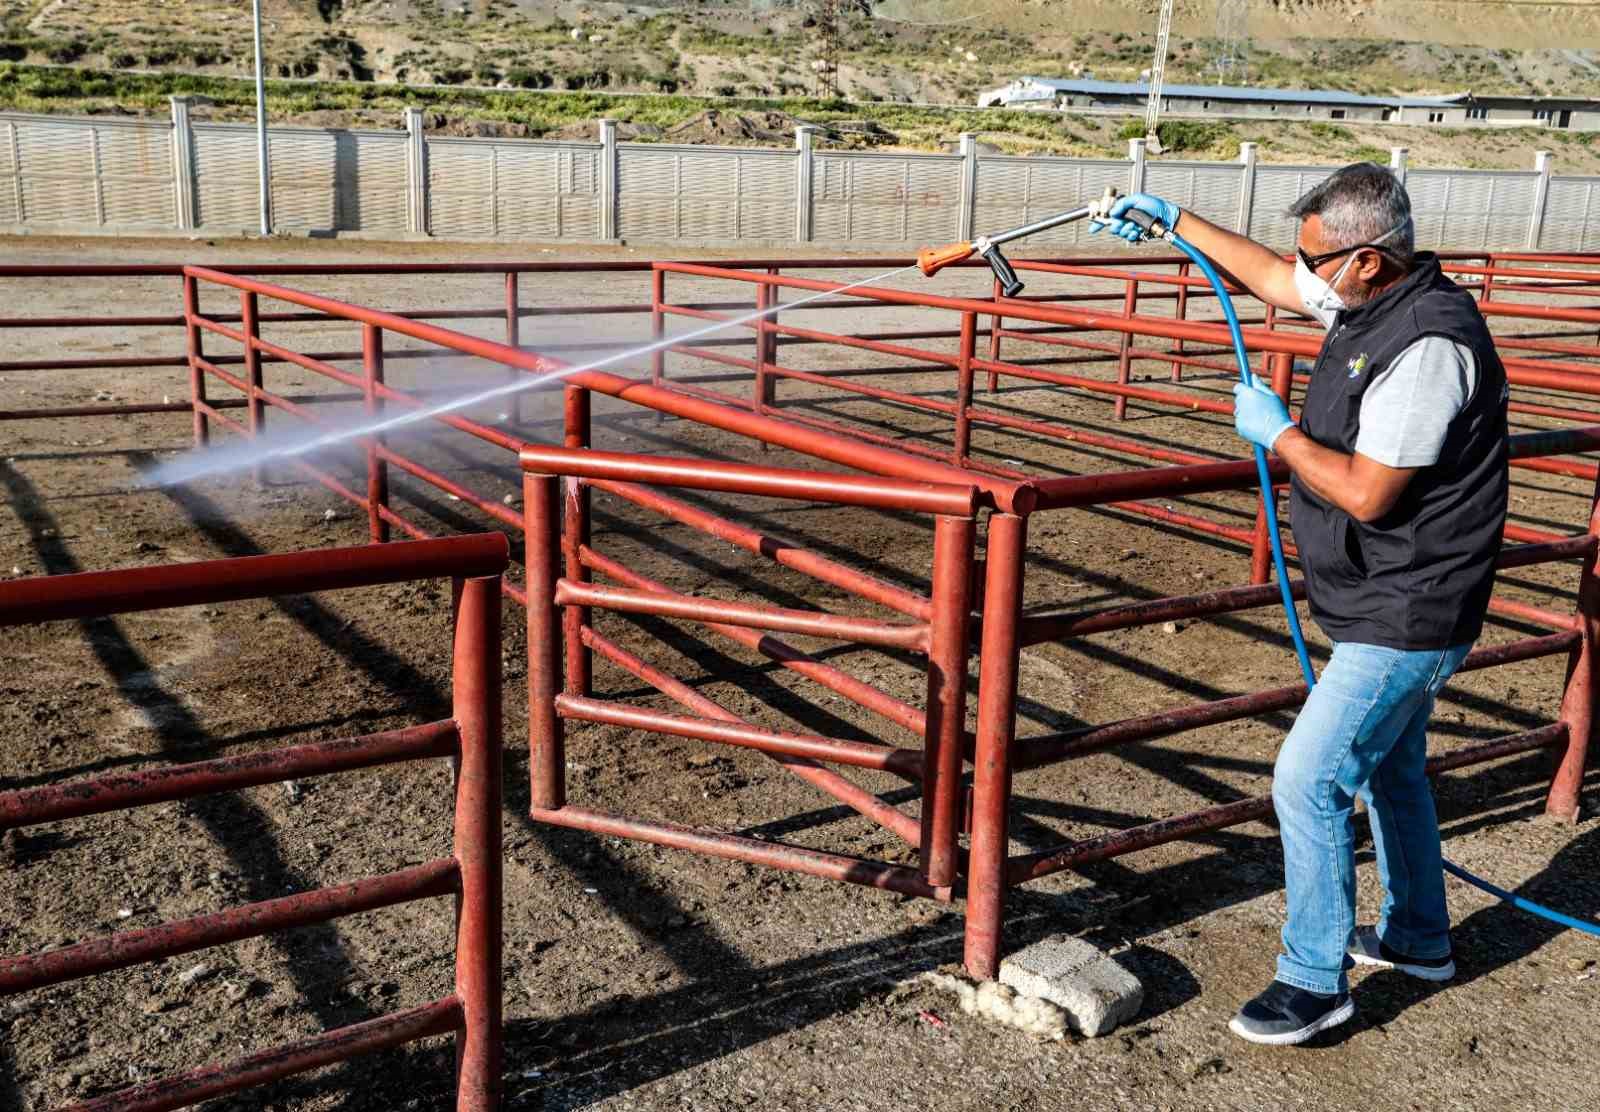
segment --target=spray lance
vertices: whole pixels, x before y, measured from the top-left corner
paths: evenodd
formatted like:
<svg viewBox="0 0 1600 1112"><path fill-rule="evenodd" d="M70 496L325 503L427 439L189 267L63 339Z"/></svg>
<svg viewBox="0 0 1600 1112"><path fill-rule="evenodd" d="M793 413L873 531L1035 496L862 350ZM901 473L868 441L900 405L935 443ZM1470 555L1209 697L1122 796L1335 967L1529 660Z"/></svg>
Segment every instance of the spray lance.
<svg viewBox="0 0 1600 1112"><path fill-rule="evenodd" d="M920 251L916 265L929 277L943 268L976 255L990 266L1005 298L1015 298L1025 286L1000 250L1000 245L1086 218L1101 223L1111 221L1110 208L1121 195L1109 186L1097 201L1007 231ZM1145 238L1165 241L1189 257L1213 287L1228 327L1241 380L1247 387L1255 384L1241 328L1227 287L1209 258L1151 215L1137 208L1129 208L1117 218L1132 222L1144 232ZM1309 692L1316 681L1288 577L1266 450L1256 444L1254 454L1270 546L1289 632ZM1570 916L1508 892L1446 860L1444 870L1518 909L1595 936L1600 936L1600 924Z"/></svg>

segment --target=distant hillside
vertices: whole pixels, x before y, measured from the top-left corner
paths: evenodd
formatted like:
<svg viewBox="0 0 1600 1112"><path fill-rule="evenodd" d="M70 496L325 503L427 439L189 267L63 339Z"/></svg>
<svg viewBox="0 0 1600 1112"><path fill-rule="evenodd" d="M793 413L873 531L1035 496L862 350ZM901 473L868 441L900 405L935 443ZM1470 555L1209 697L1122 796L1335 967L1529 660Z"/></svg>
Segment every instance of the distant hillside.
<svg viewBox="0 0 1600 1112"><path fill-rule="evenodd" d="M817 37L808 0L728 0L719 4L596 0L266 0L269 67L273 76L535 89L637 91L733 96L792 96L816 89ZM1372 92L1504 91L1600 95L1600 0L1254 0L1248 77L1251 83L1333 87ZM1149 65L1157 0L852 0L840 30L839 86L848 97L969 104L979 91L1027 73L1133 79ZM251 61L249 0L0 0L0 60L61 64L107 70L144 69L222 75L248 73ZM1168 80L1214 81L1216 0L1179 0Z"/></svg>

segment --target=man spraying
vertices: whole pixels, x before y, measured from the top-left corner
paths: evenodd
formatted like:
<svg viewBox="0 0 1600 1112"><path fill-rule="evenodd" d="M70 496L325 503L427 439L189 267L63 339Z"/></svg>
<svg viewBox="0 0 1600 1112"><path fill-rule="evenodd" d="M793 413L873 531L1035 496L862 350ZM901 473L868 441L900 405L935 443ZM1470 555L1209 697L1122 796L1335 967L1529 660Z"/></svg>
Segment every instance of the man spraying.
<svg viewBox="0 0 1600 1112"><path fill-rule="evenodd" d="M1355 963L1391 968L1434 982L1454 976L1437 819L1425 770L1426 731L1435 698L1480 635L1507 508L1507 380L1485 323L1471 296L1445 277L1434 254L1415 252L1409 197L1392 172L1367 162L1338 170L1290 207L1301 222L1295 263L1151 194L1133 194L1112 206L1108 228L1135 243L1146 233L1125 214L1136 208L1181 235L1264 302L1313 315L1327 330L1296 425L1281 399L1263 384L1234 386L1238 435L1279 455L1291 470L1291 517L1312 616L1333 643L1333 654L1278 754L1272 790L1284 854L1288 913L1275 980L1230 1021L1230 1030L1253 1043L1297 1044L1354 1016L1345 973ZM1357 794L1368 809L1385 900L1376 925L1356 927L1352 813Z"/></svg>

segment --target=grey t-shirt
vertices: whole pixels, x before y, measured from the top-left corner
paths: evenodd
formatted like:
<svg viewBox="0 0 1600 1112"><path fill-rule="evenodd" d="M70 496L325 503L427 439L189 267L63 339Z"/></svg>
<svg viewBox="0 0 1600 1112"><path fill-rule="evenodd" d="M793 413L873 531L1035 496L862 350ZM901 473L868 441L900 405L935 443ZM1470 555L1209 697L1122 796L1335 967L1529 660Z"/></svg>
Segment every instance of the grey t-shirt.
<svg viewBox="0 0 1600 1112"><path fill-rule="evenodd" d="M1373 378L1362 397L1355 451L1389 468L1421 468L1437 463L1450 424L1471 399L1477 386L1478 370L1472 349L1444 337L1429 335L1407 347Z"/></svg>
<svg viewBox="0 0 1600 1112"><path fill-rule="evenodd" d="M1479 374L1472 349L1443 337L1429 335L1407 347L1373 378L1362 397L1355 451L1381 464L1398 469L1422 468L1437 462L1451 421L1473 396ZM1328 329L1337 320L1337 313L1308 310Z"/></svg>

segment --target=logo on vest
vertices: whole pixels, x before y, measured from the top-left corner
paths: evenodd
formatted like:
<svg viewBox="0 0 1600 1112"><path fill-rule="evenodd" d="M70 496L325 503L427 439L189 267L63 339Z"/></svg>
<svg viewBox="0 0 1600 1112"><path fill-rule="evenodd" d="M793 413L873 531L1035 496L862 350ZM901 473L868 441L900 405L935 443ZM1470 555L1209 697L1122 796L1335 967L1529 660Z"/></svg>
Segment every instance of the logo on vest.
<svg viewBox="0 0 1600 1112"><path fill-rule="evenodd" d="M1349 371L1348 377L1352 379L1359 377L1366 367L1368 360L1368 355L1364 352L1352 359L1347 364Z"/></svg>

